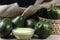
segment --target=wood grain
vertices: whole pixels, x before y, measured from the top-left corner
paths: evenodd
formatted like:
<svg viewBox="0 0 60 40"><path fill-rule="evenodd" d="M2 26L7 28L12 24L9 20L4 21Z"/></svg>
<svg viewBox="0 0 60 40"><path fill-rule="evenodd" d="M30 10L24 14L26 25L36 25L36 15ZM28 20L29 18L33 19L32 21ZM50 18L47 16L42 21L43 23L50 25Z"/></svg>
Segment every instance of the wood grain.
<svg viewBox="0 0 60 40"><path fill-rule="evenodd" d="M32 40L60 40L60 35L52 35L46 39L29 39ZM1 39L0 37L0 40L18 40L16 39Z"/></svg>

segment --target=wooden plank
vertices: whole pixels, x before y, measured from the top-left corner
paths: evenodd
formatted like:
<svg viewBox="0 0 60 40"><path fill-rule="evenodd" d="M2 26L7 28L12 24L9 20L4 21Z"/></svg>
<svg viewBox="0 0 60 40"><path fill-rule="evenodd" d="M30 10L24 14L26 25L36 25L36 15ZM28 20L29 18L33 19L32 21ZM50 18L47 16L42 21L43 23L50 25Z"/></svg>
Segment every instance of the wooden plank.
<svg viewBox="0 0 60 40"><path fill-rule="evenodd" d="M60 35L52 35L46 39L29 39L32 40L60 40ZM0 37L0 40L17 40L15 39L1 39Z"/></svg>

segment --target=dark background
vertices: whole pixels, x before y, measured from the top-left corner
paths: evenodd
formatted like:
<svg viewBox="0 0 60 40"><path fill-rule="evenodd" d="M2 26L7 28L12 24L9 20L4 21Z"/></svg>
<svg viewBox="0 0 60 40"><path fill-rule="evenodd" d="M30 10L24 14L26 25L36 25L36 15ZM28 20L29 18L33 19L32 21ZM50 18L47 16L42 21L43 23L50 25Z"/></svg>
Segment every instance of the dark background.
<svg viewBox="0 0 60 40"><path fill-rule="evenodd" d="M33 5L34 4L36 0L0 0L0 5L9 4L15 3L16 2L20 5L18 6L24 7L28 7L29 5Z"/></svg>

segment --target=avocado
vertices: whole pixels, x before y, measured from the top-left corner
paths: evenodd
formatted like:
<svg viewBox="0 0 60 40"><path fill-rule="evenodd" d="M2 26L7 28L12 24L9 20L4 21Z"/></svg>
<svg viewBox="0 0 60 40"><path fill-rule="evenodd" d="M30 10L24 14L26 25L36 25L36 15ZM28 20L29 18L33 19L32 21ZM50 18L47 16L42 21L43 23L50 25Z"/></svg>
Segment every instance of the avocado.
<svg viewBox="0 0 60 40"><path fill-rule="evenodd" d="M28 19L33 19L37 21L39 21L38 16L37 18L37 13L34 14L27 18Z"/></svg>
<svg viewBox="0 0 60 40"><path fill-rule="evenodd" d="M43 21L39 21L35 26L35 33L40 37L38 38L44 39L50 36L52 32L52 25L50 23Z"/></svg>
<svg viewBox="0 0 60 40"><path fill-rule="evenodd" d="M43 8L39 9L36 13L37 15L43 18L48 18L48 13L47 15L48 11L47 13L47 8Z"/></svg>
<svg viewBox="0 0 60 40"><path fill-rule="evenodd" d="M12 22L11 22L9 18L5 18L1 20L0 23L0 37L5 37L9 36L9 35L11 32L13 28Z"/></svg>
<svg viewBox="0 0 60 40"><path fill-rule="evenodd" d="M14 28L19 27L24 27L24 18L22 16L18 16L13 19L12 20L13 26Z"/></svg>
<svg viewBox="0 0 60 40"><path fill-rule="evenodd" d="M34 30L35 26L36 22L37 24L37 20L30 18L32 19L27 19L25 24L27 28L28 27L33 28Z"/></svg>
<svg viewBox="0 0 60 40"><path fill-rule="evenodd" d="M48 12L49 13L47 13L49 18L52 19L60 19L60 7L58 6L54 6L56 7L51 7Z"/></svg>

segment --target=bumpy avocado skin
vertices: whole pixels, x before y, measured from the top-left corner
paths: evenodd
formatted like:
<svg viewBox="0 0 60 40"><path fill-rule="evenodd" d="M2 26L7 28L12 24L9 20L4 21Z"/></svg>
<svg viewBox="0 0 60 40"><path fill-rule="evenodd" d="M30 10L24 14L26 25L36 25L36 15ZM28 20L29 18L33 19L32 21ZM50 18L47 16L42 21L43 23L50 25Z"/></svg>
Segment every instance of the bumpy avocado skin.
<svg viewBox="0 0 60 40"><path fill-rule="evenodd" d="M48 17L51 19L60 19L60 7L58 6L50 8L50 10L48 12Z"/></svg>
<svg viewBox="0 0 60 40"><path fill-rule="evenodd" d="M0 21L0 37L5 37L9 36L9 35L12 31L13 27L12 23L9 18L4 18L4 19Z"/></svg>
<svg viewBox="0 0 60 40"><path fill-rule="evenodd" d="M35 26L35 33L40 37L38 38L44 39L50 36L52 32L52 28L51 24L48 23L44 21L39 21Z"/></svg>
<svg viewBox="0 0 60 40"><path fill-rule="evenodd" d="M37 24L37 20L30 18L32 19L27 19L26 22L26 26L34 29L35 27L36 22Z"/></svg>
<svg viewBox="0 0 60 40"><path fill-rule="evenodd" d="M39 9L36 13L37 15L43 18L48 18L48 13L47 15L48 11L47 13L47 8L43 8Z"/></svg>
<svg viewBox="0 0 60 40"><path fill-rule="evenodd" d="M14 26L14 28L20 27L24 27L24 18L22 16L19 16L15 17L12 21L12 22Z"/></svg>

